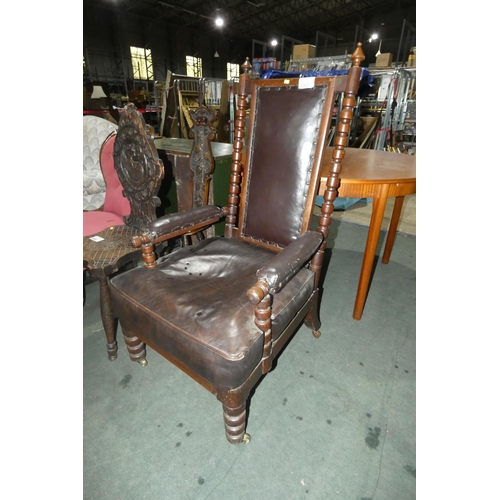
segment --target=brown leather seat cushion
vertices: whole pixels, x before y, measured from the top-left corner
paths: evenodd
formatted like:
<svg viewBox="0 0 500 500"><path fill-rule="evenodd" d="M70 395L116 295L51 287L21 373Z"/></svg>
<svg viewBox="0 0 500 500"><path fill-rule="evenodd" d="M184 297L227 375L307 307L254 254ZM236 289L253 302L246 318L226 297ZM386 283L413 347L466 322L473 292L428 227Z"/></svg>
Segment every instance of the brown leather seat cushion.
<svg viewBox="0 0 500 500"><path fill-rule="evenodd" d="M150 344L171 354L198 373L214 386L224 389L239 387L262 358L263 334L254 324L253 306L246 296L246 292L256 281L256 271L275 255L272 251L237 239L216 237L205 240L195 245L178 250L161 259L154 269L137 268L114 277L109 283L115 311L124 325L132 327ZM297 304L303 304L313 291L315 273L303 268L282 290L273 297L273 324L272 335L275 340L293 317L298 308Z"/></svg>

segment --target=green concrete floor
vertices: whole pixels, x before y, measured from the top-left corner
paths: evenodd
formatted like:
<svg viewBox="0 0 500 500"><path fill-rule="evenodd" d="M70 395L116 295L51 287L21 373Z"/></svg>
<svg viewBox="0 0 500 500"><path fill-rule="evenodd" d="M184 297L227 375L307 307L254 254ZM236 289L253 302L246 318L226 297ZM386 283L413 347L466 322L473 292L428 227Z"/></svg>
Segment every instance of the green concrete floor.
<svg viewBox="0 0 500 500"><path fill-rule="evenodd" d="M325 277L321 311L322 335L316 340L306 327L302 327L279 358L276 368L264 378L251 398L247 428L252 441L245 445L230 445L224 435L221 404L211 394L149 348L145 369L129 359L120 329L118 333L118 360L108 362L99 308L98 283L86 285L86 303L83 309L83 498L89 500L173 499L178 500L253 500L268 499L412 500L416 495L416 237L402 234L396 236L391 262L386 266L377 261L362 320L351 319L367 230L365 226L333 220L327 254L328 269ZM381 236L377 254L381 255L383 240Z"/></svg>

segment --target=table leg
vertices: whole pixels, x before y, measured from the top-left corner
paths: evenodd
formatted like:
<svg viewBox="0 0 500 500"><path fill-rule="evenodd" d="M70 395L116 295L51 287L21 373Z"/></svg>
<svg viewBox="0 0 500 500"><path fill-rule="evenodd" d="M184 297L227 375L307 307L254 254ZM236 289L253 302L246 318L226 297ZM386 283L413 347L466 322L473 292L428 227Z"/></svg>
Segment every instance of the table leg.
<svg viewBox="0 0 500 500"><path fill-rule="evenodd" d="M389 184L382 184L380 191L379 196L374 198L372 214L367 239L356 297L353 315L353 319L360 320L362 315L368 290L377 245L386 205L388 192L389 188Z"/></svg>
<svg viewBox="0 0 500 500"><path fill-rule="evenodd" d="M395 198L395 202L391 219L384 251L382 259L382 264L388 264L391 254L398 225L403 204L404 200L404 196L399 196Z"/></svg>

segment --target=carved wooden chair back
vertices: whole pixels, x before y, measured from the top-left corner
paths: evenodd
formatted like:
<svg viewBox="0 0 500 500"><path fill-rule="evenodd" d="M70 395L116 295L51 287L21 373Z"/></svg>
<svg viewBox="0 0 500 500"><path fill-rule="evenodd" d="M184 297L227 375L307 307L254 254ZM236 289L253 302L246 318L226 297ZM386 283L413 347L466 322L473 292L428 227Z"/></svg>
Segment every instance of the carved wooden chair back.
<svg viewBox="0 0 500 500"><path fill-rule="evenodd" d="M211 182L215 164L211 148L211 140L215 137L216 131L213 125L216 119L215 113L207 107L203 106L189 112L194 125L189 132L190 138L194 140L189 160L189 166L192 177L192 208L196 208L204 206L213 201L213 191Z"/></svg>
<svg viewBox="0 0 500 500"><path fill-rule="evenodd" d="M119 179L117 171L115 167L114 155L113 155L116 137L116 131L113 131L104 142L101 148L100 157L101 168L106 185L106 193L103 207L103 211L117 214L123 218L131 213L131 209L129 199L124 195L124 189ZM125 223L123 219L123 224Z"/></svg>
<svg viewBox="0 0 500 500"><path fill-rule="evenodd" d="M213 124L216 119L214 112L206 107L202 106L188 112L193 124L189 132L189 136L194 142L188 159L177 158L173 165L176 188L178 211L184 212L213 203L213 190L212 175L214 171L215 163L211 147L211 142L216 132ZM196 239L198 240L215 235L215 230L211 227L196 233ZM182 237L181 241L184 246L192 244L194 234L187 234Z"/></svg>
<svg viewBox="0 0 500 500"><path fill-rule="evenodd" d="M144 230L150 222L156 220L156 208L162 203L157 195L164 175L164 168L163 163L159 157L150 130L143 117L133 103L128 103L121 114L115 144L114 153L115 167L124 190L124 195L129 199L131 207L131 214L125 217L125 223L139 230Z"/></svg>

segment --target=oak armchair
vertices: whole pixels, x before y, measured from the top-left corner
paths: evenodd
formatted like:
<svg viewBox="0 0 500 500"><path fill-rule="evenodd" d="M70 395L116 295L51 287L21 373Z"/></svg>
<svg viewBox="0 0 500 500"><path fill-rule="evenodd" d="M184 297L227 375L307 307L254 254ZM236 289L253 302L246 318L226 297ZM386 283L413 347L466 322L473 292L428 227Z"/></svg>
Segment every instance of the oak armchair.
<svg viewBox="0 0 500 500"><path fill-rule="evenodd" d="M250 441L246 429L246 418L249 395L261 377L271 370L277 357L303 322L316 337L320 337L319 300L320 276L334 199L336 195L361 72L360 63L364 57L359 43L348 75L307 79L257 80L250 82L248 57L240 79L228 205L224 207L204 205L187 212L163 217L149 224L147 230L132 239L134 248L142 248L144 267L128 271L110 279L110 289L115 311L119 319L131 359L146 366L146 345L154 349L216 396L222 404L226 438L233 444ZM335 97L344 91L344 104L337 127L326 191L317 230L309 230L318 186L321 160L330 125ZM225 237L210 237L157 259L154 252L155 245L171 238L205 228L225 217ZM248 128L244 146L247 95L251 96Z"/></svg>

